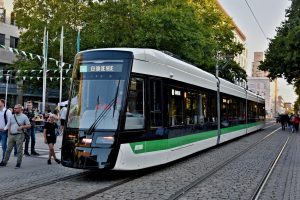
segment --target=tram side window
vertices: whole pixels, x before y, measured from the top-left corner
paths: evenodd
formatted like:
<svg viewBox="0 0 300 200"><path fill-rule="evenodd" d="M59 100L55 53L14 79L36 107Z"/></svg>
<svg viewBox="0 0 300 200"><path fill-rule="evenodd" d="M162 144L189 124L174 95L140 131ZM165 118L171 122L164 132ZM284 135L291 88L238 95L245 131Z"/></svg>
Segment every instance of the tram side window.
<svg viewBox="0 0 300 200"><path fill-rule="evenodd" d="M231 117L230 122L231 120L231 126L234 126L238 124L239 122L238 116L239 110L239 100L236 98L232 98L231 111Z"/></svg>
<svg viewBox="0 0 300 200"><path fill-rule="evenodd" d="M207 113L208 123L210 123L214 125L212 126L216 126L217 120L217 114L216 101L217 103L216 99L216 96L214 95L208 95L207 104Z"/></svg>
<svg viewBox="0 0 300 200"><path fill-rule="evenodd" d="M193 92L186 92L184 93L185 101L185 105L186 119L186 123L187 125L191 124L195 124L197 121L197 120L199 113L199 109L197 110L198 101L197 96L197 94Z"/></svg>
<svg viewBox="0 0 300 200"><path fill-rule="evenodd" d="M184 124L183 117L183 94L182 90L178 89L171 88L171 92L169 106L169 122L170 126L182 125Z"/></svg>
<svg viewBox="0 0 300 200"><path fill-rule="evenodd" d="M125 129L143 129L144 127L144 80L140 78L136 78L135 77L131 78L127 105L126 118Z"/></svg>
<svg viewBox="0 0 300 200"><path fill-rule="evenodd" d="M246 114L245 109L246 105L245 101L241 100L239 102L239 109L238 113L239 119L238 117L239 123L240 124L245 124L245 116Z"/></svg>
<svg viewBox="0 0 300 200"><path fill-rule="evenodd" d="M196 123L201 125L203 126L205 122L205 118L207 122L207 108L206 103L207 105L207 99L206 94L198 94L197 107L197 118Z"/></svg>
<svg viewBox="0 0 300 200"><path fill-rule="evenodd" d="M260 104L262 103L258 104L259 114L259 121L263 121L265 117L265 109L264 104Z"/></svg>
<svg viewBox="0 0 300 200"><path fill-rule="evenodd" d="M151 80L150 83L150 96L149 94L150 100L150 124L151 128L161 127L163 125L162 114L162 99L161 94L162 96L162 90L161 81L155 80Z"/></svg>
<svg viewBox="0 0 300 200"><path fill-rule="evenodd" d="M248 121L249 123L254 122L256 122L257 114L257 105L256 103L251 101L251 102L248 103Z"/></svg>
<svg viewBox="0 0 300 200"><path fill-rule="evenodd" d="M221 114L221 126L224 127L228 127L229 125L230 109L230 101L228 97L223 97L222 100L222 104L221 109L222 107Z"/></svg>

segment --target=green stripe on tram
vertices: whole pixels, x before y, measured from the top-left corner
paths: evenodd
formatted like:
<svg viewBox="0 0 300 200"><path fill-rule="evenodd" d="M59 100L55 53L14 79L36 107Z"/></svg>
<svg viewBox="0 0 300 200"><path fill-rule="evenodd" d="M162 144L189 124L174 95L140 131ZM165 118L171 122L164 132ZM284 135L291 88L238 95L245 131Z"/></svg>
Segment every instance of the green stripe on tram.
<svg viewBox="0 0 300 200"><path fill-rule="evenodd" d="M195 142L212 138L217 136L217 130L212 130L214 131L210 131L198 133L167 139L158 140L146 141L130 143L131 148L134 153L137 154L151 152L165 150L181 146ZM263 124L265 122L256 122L247 125L245 124L235 126L221 129L221 134L225 134L255 126Z"/></svg>

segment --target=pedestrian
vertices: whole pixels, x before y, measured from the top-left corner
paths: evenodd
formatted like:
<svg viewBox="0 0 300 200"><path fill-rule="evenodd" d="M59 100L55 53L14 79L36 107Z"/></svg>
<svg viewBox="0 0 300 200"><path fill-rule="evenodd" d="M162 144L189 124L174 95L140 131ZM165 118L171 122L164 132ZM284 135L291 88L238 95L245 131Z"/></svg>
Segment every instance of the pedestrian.
<svg viewBox="0 0 300 200"><path fill-rule="evenodd" d="M295 131L298 132L300 119L299 116L299 114L295 114L295 115L293 119L293 123Z"/></svg>
<svg viewBox="0 0 300 200"><path fill-rule="evenodd" d="M63 133L63 131L66 119L67 111L67 107L68 105L67 104L61 109L60 114L61 128L61 133Z"/></svg>
<svg viewBox="0 0 300 200"><path fill-rule="evenodd" d="M11 152L15 144L17 145L17 163L15 167L15 169L21 168L21 164L23 155L23 143L25 136L24 130L30 128L31 126L30 122L28 118L25 114L22 113L22 105L18 104L14 106L14 113L11 117L9 122L8 135L8 148L6 149L5 156L3 160L0 164L0 166L6 166L8 161L10 157Z"/></svg>
<svg viewBox="0 0 300 200"><path fill-rule="evenodd" d="M281 124L283 132L285 129L285 122L286 124L285 120L285 116L283 115L279 115L279 120Z"/></svg>
<svg viewBox="0 0 300 200"><path fill-rule="evenodd" d="M27 129L27 134L25 134L25 144L24 155L29 156L30 156L29 151L28 151L30 139L31 139L31 155L38 155L40 154L35 151L35 145L36 141L35 134L35 119L36 121L35 113L33 109L33 106L32 101L27 101L27 109L25 109L24 114L28 117L31 124L31 128Z"/></svg>
<svg viewBox="0 0 300 200"><path fill-rule="evenodd" d="M56 161L59 165L61 161L58 159L56 157L54 150L54 145L56 142L57 137L55 133L55 129L58 129L58 125L55 122L55 117L52 113L51 115L50 113L48 122L45 123L44 128L44 143L47 144L48 144L49 150L49 157L47 162L50 166L51 162L51 157L53 157L55 161Z"/></svg>
<svg viewBox="0 0 300 200"><path fill-rule="evenodd" d="M7 144L8 132L9 121L11 117L12 114L10 110L5 107L5 101L4 99L0 99L0 138L2 149L2 160L4 159L4 155L7 148Z"/></svg>

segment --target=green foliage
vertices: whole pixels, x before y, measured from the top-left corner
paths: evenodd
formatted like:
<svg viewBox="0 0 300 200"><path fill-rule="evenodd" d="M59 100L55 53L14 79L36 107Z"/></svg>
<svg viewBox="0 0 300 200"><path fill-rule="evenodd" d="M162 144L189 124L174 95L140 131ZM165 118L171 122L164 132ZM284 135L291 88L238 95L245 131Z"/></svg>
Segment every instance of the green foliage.
<svg viewBox="0 0 300 200"><path fill-rule="evenodd" d="M73 63L73 58L76 52L76 39L78 27L82 27L81 34L81 50L94 48L117 47L128 47L151 48L169 51L205 70L214 72L216 60L215 58L216 52L220 51L224 54L236 55L242 51L242 45L238 43L234 42L233 25L231 20L223 13L218 9L216 0L172 0L168 1L162 0L121 0L117 1L113 0L103 0L99 1L85 0L68 0L64 1L54 0L49 1L45 0L36 1L34 0L15 0L14 5L14 10L16 17L17 25L23 30L21 34L21 42L19 48L28 52L42 55L42 44L44 27L47 27L49 34L49 56L59 60L59 43L61 27L63 25L65 30L64 47L64 62ZM231 62L221 74L221 76L231 81L235 78L240 79L246 79L246 73L235 63ZM13 66L18 69L41 69L42 63L30 61L20 60ZM58 69L54 62L48 62L49 69ZM30 83L40 87L40 83ZM50 86L58 88L58 84Z"/></svg>
<svg viewBox="0 0 300 200"><path fill-rule="evenodd" d="M144 1L138 0L126 1L107 1L103 5L96 2L90 4L90 10L84 19L85 25L82 35L83 48L126 47L152 48L171 52L183 59L198 66L203 69L214 73L216 60L215 57L217 51L221 51L225 54L238 55L243 49L242 45L233 41L233 26L231 20L218 9L215 1L208 0L204 1L173 0L171 1ZM224 70L221 76L233 82L233 77L239 78L245 80L245 71L239 67L240 72L232 76L231 71L237 71L237 65L228 65L229 70Z"/></svg>
<svg viewBox="0 0 300 200"><path fill-rule="evenodd" d="M14 13L16 18L17 26L22 29L18 49L35 54L42 55L44 28L47 27L49 34L48 58L54 58L59 60L59 52L61 28L64 25L64 62L73 63L73 58L76 52L76 46L74 45L77 35L77 27L82 25L82 16L86 9L84 4L77 1L79 0L68 0L64 1L54 0L50 1L44 0L37 1L31 0L14 0ZM42 69L43 63L36 59L34 60L27 60L21 57L12 67L14 69L35 69L33 70ZM24 88L29 87L38 89L42 87L42 80L33 79L24 81ZM48 81L47 86L51 88L58 88L59 82L52 82ZM48 62L48 69L54 69L59 70L55 62ZM40 75L33 74L29 71L26 73L19 73L18 76L42 76ZM64 81L64 88L68 87L68 81ZM53 76L50 72L47 76Z"/></svg>
<svg viewBox="0 0 300 200"><path fill-rule="evenodd" d="M288 83L295 83L295 90L298 95L300 95L300 58L300 5L300 1L296 0L293 0L290 9L288 9L286 14L287 18L281 25L277 30L277 34L273 40L272 38L268 49L266 52L266 58L260 67L261 70L268 71L270 72L269 76L272 80L278 77L284 77Z"/></svg>

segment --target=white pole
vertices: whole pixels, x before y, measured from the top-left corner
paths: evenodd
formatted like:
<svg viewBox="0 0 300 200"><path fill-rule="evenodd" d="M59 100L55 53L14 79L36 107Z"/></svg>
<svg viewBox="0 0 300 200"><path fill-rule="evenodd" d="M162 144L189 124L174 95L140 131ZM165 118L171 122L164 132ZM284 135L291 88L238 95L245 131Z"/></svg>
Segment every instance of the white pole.
<svg viewBox="0 0 300 200"><path fill-rule="evenodd" d="M43 90L42 107L42 112L45 113L46 96L46 86L47 70L47 56L48 40L48 32L45 26L44 32L43 49L44 62L43 65Z"/></svg>
<svg viewBox="0 0 300 200"><path fill-rule="evenodd" d="M62 101L62 84L63 68L63 37L64 33L63 26L62 27L61 33L60 46L60 89L59 100L60 105Z"/></svg>
<svg viewBox="0 0 300 200"><path fill-rule="evenodd" d="M7 104L7 99L8 87L9 75L6 75L6 87L5 100L5 108Z"/></svg>

